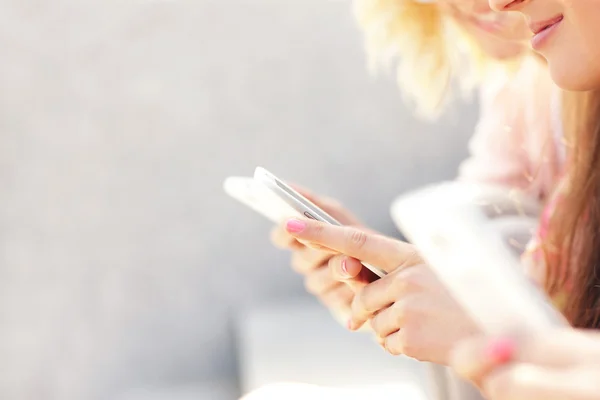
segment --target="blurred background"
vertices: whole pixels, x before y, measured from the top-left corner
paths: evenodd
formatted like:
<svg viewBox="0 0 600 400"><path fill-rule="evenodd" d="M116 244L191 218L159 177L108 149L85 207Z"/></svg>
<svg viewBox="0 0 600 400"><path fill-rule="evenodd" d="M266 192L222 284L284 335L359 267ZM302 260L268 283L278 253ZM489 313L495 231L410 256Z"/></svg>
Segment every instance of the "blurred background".
<svg viewBox="0 0 600 400"><path fill-rule="evenodd" d="M476 117L475 105L456 106L433 125L415 120L390 76L369 77L360 33L353 20L350 1L316 0L0 0L0 399L232 399L261 384L282 380L341 385L340 377L356 383L393 378L402 360L386 355L367 338L350 337L304 292L302 280L289 269L288 255L271 247L268 237L270 223L224 195L221 184L228 175L250 175L258 164L286 179L339 199L373 228L396 236L387 208L394 197L406 190L430 182L454 177Z"/></svg>

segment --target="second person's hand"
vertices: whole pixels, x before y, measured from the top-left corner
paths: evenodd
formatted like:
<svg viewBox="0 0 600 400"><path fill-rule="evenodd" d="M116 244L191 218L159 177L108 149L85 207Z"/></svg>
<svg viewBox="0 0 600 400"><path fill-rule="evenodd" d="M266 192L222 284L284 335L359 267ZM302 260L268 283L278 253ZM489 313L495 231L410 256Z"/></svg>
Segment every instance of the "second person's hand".
<svg viewBox="0 0 600 400"><path fill-rule="evenodd" d="M451 365L458 374L479 386L489 400L590 400L600 398L600 337L596 331L579 331L571 329L561 329L540 332L534 336L517 338L495 338L479 336L463 341L453 351Z"/></svg>

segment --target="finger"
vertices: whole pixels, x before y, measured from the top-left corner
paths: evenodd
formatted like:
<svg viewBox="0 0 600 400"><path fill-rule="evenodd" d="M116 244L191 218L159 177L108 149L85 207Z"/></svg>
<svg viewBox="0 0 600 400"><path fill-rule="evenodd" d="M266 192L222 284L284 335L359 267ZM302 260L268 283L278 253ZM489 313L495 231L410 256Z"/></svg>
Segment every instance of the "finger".
<svg viewBox="0 0 600 400"><path fill-rule="evenodd" d="M328 253L321 251L307 248L303 248L292 253L291 260L291 265L293 270L298 273L304 275L308 273L316 268L320 267L327 263L327 260L332 257L330 253Z"/></svg>
<svg viewBox="0 0 600 400"><path fill-rule="evenodd" d="M600 337L595 334L569 329L558 330L523 338L519 340L507 338L492 339L483 337L474 338L461 343L452 354L452 363L455 370L461 375L467 379L477 382L497 365L505 363L509 358L516 361L550 367L563 367L577 364L596 363L600 355Z"/></svg>
<svg viewBox="0 0 600 400"><path fill-rule="evenodd" d="M598 376L600 376L600 370L596 369L586 370L576 369L570 370L548 368L537 365L516 363L499 369L490 374L485 380L482 386L484 392L490 400L590 400L598 398Z"/></svg>
<svg viewBox="0 0 600 400"><path fill-rule="evenodd" d="M342 283L337 283L339 284L332 289L318 297L322 304L331 309L345 310L349 310L354 294L350 288Z"/></svg>
<svg viewBox="0 0 600 400"><path fill-rule="evenodd" d="M331 276L338 281L343 282L355 278L359 276L363 267L359 260L343 255L337 255L333 256L329 259L328 264Z"/></svg>
<svg viewBox="0 0 600 400"><path fill-rule="evenodd" d="M319 251L325 252L330 254L334 254L338 253L338 252L332 249L326 247L317 243L312 242L303 240L296 239L300 245L304 246L304 247Z"/></svg>
<svg viewBox="0 0 600 400"><path fill-rule="evenodd" d="M377 280L367 285L358 292L353 301L352 305L351 324L350 322L351 329L358 329L368 320L372 318L374 314L394 303L398 299L408 294L411 289L413 272L409 269L400 269Z"/></svg>
<svg viewBox="0 0 600 400"><path fill-rule="evenodd" d="M600 357L600 337L597 332L578 331L570 328L566 328L550 332L537 336L526 337L519 341L516 360L526 363L537 364L549 367L558 367L571 366L574 364L582 364L591 363L595 364Z"/></svg>
<svg viewBox="0 0 600 400"><path fill-rule="evenodd" d="M515 357L516 349L516 342L508 338L501 338L493 339L483 336L477 336L463 341L456 346L451 353L450 358L450 365L458 374L467 380L479 385L484 377L491 371L498 366L506 363Z"/></svg>
<svg viewBox="0 0 600 400"><path fill-rule="evenodd" d="M390 354L395 356L405 354L405 347L404 345L405 341L404 334L403 330L400 330L390 335L389 335L383 339L383 346L386 351Z"/></svg>
<svg viewBox="0 0 600 400"><path fill-rule="evenodd" d="M405 316L405 310L404 303L400 300L376 314L373 318L370 319L370 324L372 329L379 338L384 338L400 330L404 324Z"/></svg>
<svg viewBox="0 0 600 400"><path fill-rule="evenodd" d="M286 224L286 230L297 239L314 243L379 267L389 272L401 267L413 265L422 262L414 246L397 240L380 235L366 232L360 229L352 227L331 225L314 220L296 219L289 219Z"/></svg>
<svg viewBox="0 0 600 400"><path fill-rule="evenodd" d="M330 258L328 262L331 274L336 280L348 283L354 282L362 284L359 286L361 287L380 278L368 269L357 259L343 255L338 255Z"/></svg>
<svg viewBox="0 0 600 400"><path fill-rule="evenodd" d="M357 293L369 283L379 279L375 274L365 267L356 259L342 255L337 255L330 258L328 263L330 272L332 274L333 278L346 284L356 293Z"/></svg>
<svg viewBox="0 0 600 400"><path fill-rule="evenodd" d="M300 249L306 247L300 243L284 229L278 226L276 226L271 230L270 234L270 238L273 245L278 248L283 249Z"/></svg>
<svg viewBox="0 0 600 400"><path fill-rule="evenodd" d="M305 287L308 292L316 296L319 296L339 285L340 283L332 278L326 265L315 269L306 275L304 283L305 283Z"/></svg>

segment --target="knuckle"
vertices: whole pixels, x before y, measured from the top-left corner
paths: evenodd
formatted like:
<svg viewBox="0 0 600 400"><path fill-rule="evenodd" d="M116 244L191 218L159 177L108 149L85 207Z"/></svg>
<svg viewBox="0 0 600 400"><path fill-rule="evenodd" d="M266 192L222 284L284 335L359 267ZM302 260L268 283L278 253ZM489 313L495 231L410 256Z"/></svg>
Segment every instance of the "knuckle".
<svg viewBox="0 0 600 400"><path fill-rule="evenodd" d="M418 251L415 247L411 245L407 248L405 243L401 242L398 242L399 249L399 253L405 254L401 263L399 266L401 268L405 268L418 265L422 263L423 261Z"/></svg>
<svg viewBox="0 0 600 400"><path fill-rule="evenodd" d="M388 353L395 356L401 355L405 354L402 344L398 339L400 332L397 332L396 334L388 336L385 340L384 345L385 348Z"/></svg>
<svg viewBox="0 0 600 400"><path fill-rule="evenodd" d="M414 357L417 353L413 335L411 333L411 329L401 329L397 334L398 347L402 349L402 353L410 357Z"/></svg>
<svg viewBox="0 0 600 400"><path fill-rule="evenodd" d="M406 322L408 318L409 312L409 308L406 304L405 302L396 302L393 307L394 311L393 310L393 315L394 321L397 326L401 328Z"/></svg>
<svg viewBox="0 0 600 400"><path fill-rule="evenodd" d="M368 304L368 297L365 290L363 289L359 290L355 297L354 301L359 312L364 313L371 313L375 310L371 310Z"/></svg>
<svg viewBox="0 0 600 400"><path fill-rule="evenodd" d="M323 236L325 227L323 223L315 223L313 225L310 233L313 238L319 238Z"/></svg>
<svg viewBox="0 0 600 400"><path fill-rule="evenodd" d="M411 245L412 250L410 250L408 258L411 263L411 265L417 265L423 263L423 260L419 252L416 247L412 246Z"/></svg>
<svg viewBox="0 0 600 400"><path fill-rule="evenodd" d="M396 288L406 293L417 290L423 286L422 283L422 267L413 267L405 270L401 270L395 282L399 287Z"/></svg>
<svg viewBox="0 0 600 400"><path fill-rule="evenodd" d="M399 356L404 354L404 352L399 348L395 346L391 346L387 345L386 348L388 352L389 353L394 356Z"/></svg>
<svg viewBox="0 0 600 400"><path fill-rule="evenodd" d="M389 294L394 297L400 296L407 292L410 288L409 285L409 281L405 280L402 274L396 273L393 280L389 283Z"/></svg>
<svg viewBox="0 0 600 400"><path fill-rule="evenodd" d="M369 320L369 324L372 330L374 331L378 338L380 338L382 330L382 324L381 317L382 316L378 315Z"/></svg>
<svg viewBox="0 0 600 400"><path fill-rule="evenodd" d="M406 277L405 282L405 287L407 290L407 292L414 292L421 288L421 286L417 275L413 273Z"/></svg>
<svg viewBox="0 0 600 400"><path fill-rule="evenodd" d="M347 244L353 248L362 249L366 244L368 239L368 235L364 232L360 230L356 229L348 229L346 236Z"/></svg>

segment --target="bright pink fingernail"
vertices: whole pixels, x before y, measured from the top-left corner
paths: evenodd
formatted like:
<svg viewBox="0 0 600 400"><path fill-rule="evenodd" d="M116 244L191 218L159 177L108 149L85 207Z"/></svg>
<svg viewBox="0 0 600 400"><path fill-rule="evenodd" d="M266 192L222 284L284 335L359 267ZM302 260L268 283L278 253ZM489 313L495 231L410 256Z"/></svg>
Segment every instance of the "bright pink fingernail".
<svg viewBox="0 0 600 400"><path fill-rule="evenodd" d="M295 219L291 219L287 221L286 226L287 231L291 233L298 233L303 231L306 227L306 222L299 220Z"/></svg>
<svg viewBox="0 0 600 400"><path fill-rule="evenodd" d="M507 362L511 360L516 350L516 345L514 341L510 339L504 338L492 340L487 346L486 351L487 356L494 361L499 363L503 363Z"/></svg>

